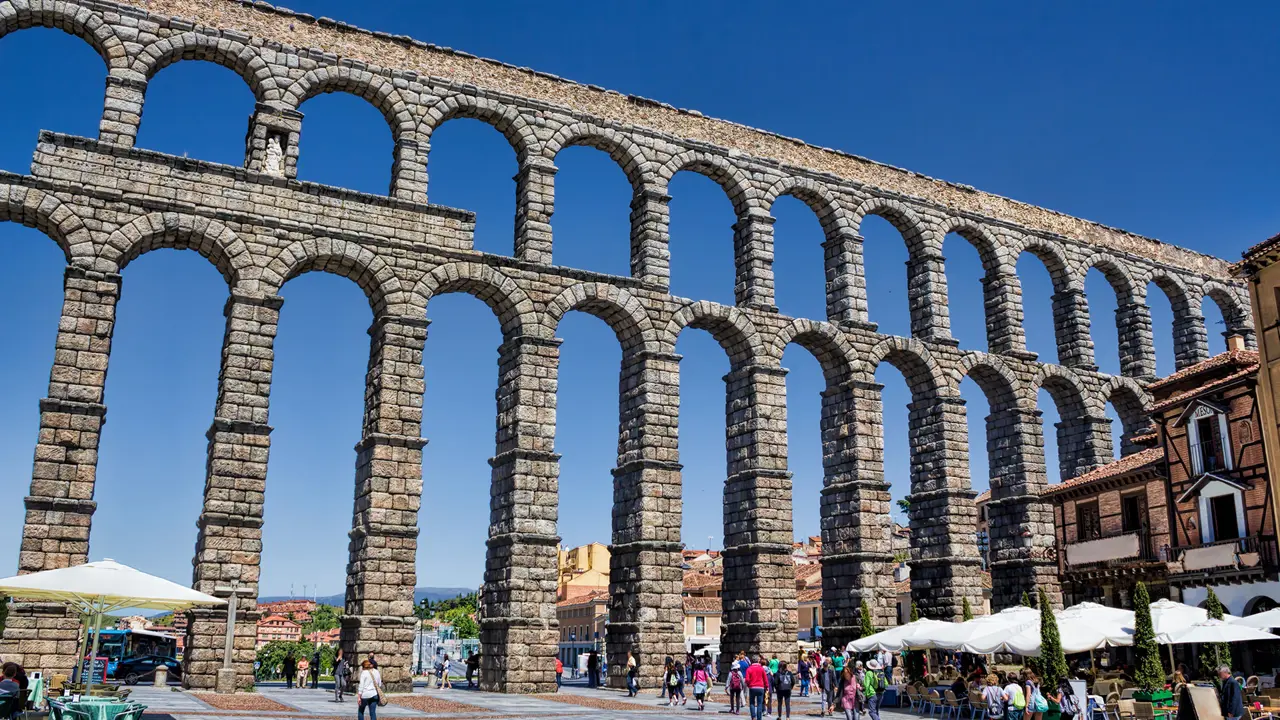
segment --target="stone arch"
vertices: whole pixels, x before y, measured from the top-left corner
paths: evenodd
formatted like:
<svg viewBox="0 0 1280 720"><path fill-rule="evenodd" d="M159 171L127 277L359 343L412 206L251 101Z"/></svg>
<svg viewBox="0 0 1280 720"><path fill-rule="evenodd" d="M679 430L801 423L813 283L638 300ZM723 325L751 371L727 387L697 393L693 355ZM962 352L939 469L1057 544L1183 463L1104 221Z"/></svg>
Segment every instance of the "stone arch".
<svg viewBox="0 0 1280 720"><path fill-rule="evenodd" d="M554 336L561 320L567 312L576 310L588 313L604 321L616 334L625 354L641 349L657 349L658 338L650 318L642 303L625 289L603 283L590 282L578 284L567 288L548 304L542 325L550 335Z"/></svg>
<svg viewBox="0 0 1280 720"><path fill-rule="evenodd" d="M468 294L486 303L497 316L505 339L529 335L548 339L552 336L540 323L534 304L514 280L488 265L469 262L454 262L434 268L417 282L410 294L413 307L427 307L431 298L439 295L457 292Z"/></svg>
<svg viewBox="0 0 1280 720"><path fill-rule="evenodd" d="M1217 305L1223 316L1228 332L1236 330L1252 329L1251 310L1246 299L1241 297L1240 293L1220 282L1215 280L1210 280L1203 285L1203 296L1208 297Z"/></svg>
<svg viewBox="0 0 1280 720"><path fill-rule="evenodd" d="M630 182L634 192L657 185L657 176L652 163L644 154L641 148L624 133L608 128L602 128L590 123L581 122L562 126L546 144L544 150L546 158L552 163L563 149L573 146L591 147L606 153L618 164Z"/></svg>
<svg viewBox="0 0 1280 720"><path fill-rule="evenodd" d="M1107 254L1099 253L1093 253L1081 264L1080 281L1082 288L1088 271L1095 268L1101 272L1113 289L1116 295L1118 305L1122 307L1127 304L1134 302L1143 295L1136 283L1132 275L1125 266Z"/></svg>
<svg viewBox="0 0 1280 720"><path fill-rule="evenodd" d="M829 387L846 381L852 376L855 353L844 334L829 323L797 318L779 330L773 338L768 350L775 363L780 366L782 357L788 345L794 343L811 353L819 362Z"/></svg>
<svg viewBox="0 0 1280 720"><path fill-rule="evenodd" d="M736 368L757 363L764 363L774 366L773 359L766 350L754 324L746 314L737 308L704 301L687 303L673 315L662 334L662 352L673 352L680 333L687 327L708 331L724 349L730 360L731 367Z"/></svg>
<svg viewBox="0 0 1280 720"><path fill-rule="evenodd" d="M1059 293L1069 289L1083 290L1079 286L1082 282L1082 278L1075 278L1071 273L1065 249L1057 243L1046 239L1034 236L1027 236L1017 245L1014 257L1014 263L1016 268L1016 260L1024 251L1033 255L1043 263L1050 275L1055 293Z"/></svg>
<svg viewBox="0 0 1280 720"><path fill-rule="evenodd" d="M98 54L109 69L124 68L128 62L127 51L112 27L97 14L79 5L61 0L33 0L16 3L12 0L0 1L0 38L14 31L35 27L44 27L58 29L86 41Z"/></svg>
<svg viewBox="0 0 1280 720"><path fill-rule="evenodd" d="M861 221L868 215L875 215L883 218L892 224L902 236L912 258L929 249L940 254L940 239L931 232L924 221L905 203L887 198L873 197L862 202L851 214L850 223L855 232L860 232Z"/></svg>
<svg viewBox="0 0 1280 720"><path fill-rule="evenodd" d="M99 253L100 260L113 271L119 272L140 255L159 248L190 249L209 259L233 288L244 280L254 266L252 257L245 243L231 230L217 220L174 212L158 212L137 218L112 233Z"/></svg>
<svg viewBox="0 0 1280 720"><path fill-rule="evenodd" d="M784 178L774 183L765 193L761 203L763 209L767 212L771 212L772 207L778 198L789 195L800 200L813 210L817 217L827 239L831 240L837 238L842 232L848 232L850 224L839 201L829 188L810 179L792 176Z"/></svg>
<svg viewBox="0 0 1280 720"><path fill-rule="evenodd" d="M1162 269L1154 272L1147 282L1153 283L1163 292L1169 300L1175 315L1193 310L1199 312L1199 303L1185 281L1181 277Z"/></svg>
<svg viewBox="0 0 1280 720"><path fill-rule="evenodd" d="M1089 393L1080 378L1074 373L1067 369L1057 365L1040 365L1031 382L1028 389L1031 395L1029 399L1032 406L1038 405L1034 394L1043 388L1048 391L1054 402L1063 421L1073 418L1080 418L1088 415L1101 416L1104 410L1099 403L1089 401L1093 396Z"/></svg>
<svg viewBox="0 0 1280 720"><path fill-rule="evenodd" d="M951 217L938 224L934 232L941 245L947 234L954 233L965 239L978 253L985 272L989 275L999 271L1006 263L999 241L983 226L965 218Z"/></svg>
<svg viewBox="0 0 1280 720"><path fill-rule="evenodd" d="M432 133L443 123L456 118L472 118L487 123L503 134L516 152L519 164L523 166L529 158L543 155L541 145L532 126L517 109L490 99L466 94L451 94L440 100L428 110L419 127L421 142L429 142Z"/></svg>
<svg viewBox="0 0 1280 720"><path fill-rule="evenodd" d="M873 376L882 362L887 362L901 372L912 393L914 401L940 397L956 397L940 366L924 344L915 338L905 338L893 336L881 340L870 352L864 361L863 371L869 376Z"/></svg>
<svg viewBox="0 0 1280 720"><path fill-rule="evenodd" d="M161 70L180 60L200 60L212 62L234 71L245 80L258 102L271 102L280 100L280 90L270 68L255 48L212 35L196 32L186 32L158 40L149 45L140 52L133 64L134 71L140 76L148 80Z"/></svg>
<svg viewBox="0 0 1280 720"><path fill-rule="evenodd" d="M1021 382L1016 374L997 356L988 354L970 353L963 357L960 363L951 374L953 380L951 393L955 395L960 395L959 386L966 377L973 379L983 392L993 412L998 410L1016 406L1023 394Z"/></svg>
<svg viewBox="0 0 1280 720"><path fill-rule="evenodd" d="M736 215L740 220L758 205L757 192L750 180L749 174L719 155L699 151L689 150L676 155L663 165L658 174L659 184L662 192L666 193L670 182L678 172L688 170L710 178L722 187L732 204Z"/></svg>
<svg viewBox="0 0 1280 720"><path fill-rule="evenodd" d="M12 221L37 230L56 242L61 247L68 262L79 265L91 265L95 254L93 238L81 219L73 210L56 197L39 190L13 185L0 185L0 221Z"/></svg>
<svg viewBox="0 0 1280 720"><path fill-rule="evenodd" d="M1101 396L1113 406L1122 426L1122 437L1121 452L1126 455L1140 449L1132 443L1133 438L1154 431L1147 410L1151 403L1149 393L1136 381L1126 377L1113 377L1102 387Z"/></svg>
<svg viewBox="0 0 1280 720"><path fill-rule="evenodd" d="M328 66L311 70L290 85L284 93L283 102L286 107L297 110L308 100L320 94L329 93L346 93L366 100L382 114L391 130L393 139L415 132L416 122L393 83L382 76L345 66Z"/></svg>
<svg viewBox="0 0 1280 720"><path fill-rule="evenodd" d="M387 314L410 316L420 315L425 305L415 305L405 292L393 268L375 252L359 244L340 239L320 238L310 238L292 243L273 258L263 272L262 282L266 291L276 295L289 280L308 272L321 271L350 279L358 285L368 298L375 317Z"/></svg>

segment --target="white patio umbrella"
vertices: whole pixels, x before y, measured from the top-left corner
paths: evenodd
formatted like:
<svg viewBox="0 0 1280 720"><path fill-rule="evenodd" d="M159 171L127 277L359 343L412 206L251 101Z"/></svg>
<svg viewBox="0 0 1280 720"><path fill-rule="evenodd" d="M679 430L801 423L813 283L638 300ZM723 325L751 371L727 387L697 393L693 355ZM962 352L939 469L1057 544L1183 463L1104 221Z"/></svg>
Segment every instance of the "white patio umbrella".
<svg viewBox="0 0 1280 720"><path fill-rule="evenodd" d="M977 617L971 620L938 629L929 647L936 649L963 650L966 644L985 638L1002 635L1009 636L1022 631L1033 624L1038 628L1039 618L1039 610L1018 606L989 615Z"/></svg>
<svg viewBox="0 0 1280 720"><path fill-rule="evenodd" d="M1169 638L1179 633L1192 625L1208 619L1208 614L1206 609L1175 602L1167 599L1162 599L1150 604L1153 628L1158 644L1169 644ZM1224 620L1231 621L1237 620L1234 616L1224 615Z"/></svg>
<svg viewBox="0 0 1280 720"><path fill-rule="evenodd" d="M1092 603L1082 603L1075 606L1054 612L1064 652L1068 654L1087 652L1109 645L1132 645L1131 629L1133 620L1133 612ZM1040 628L1038 620L1013 634L995 634L975 639L964 646L965 651L982 654L1004 651L1026 656L1038 656L1040 652Z"/></svg>
<svg viewBox="0 0 1280 720"><path fill-rule="evenodd" d="M924 618L852 641L845 648L852 652L890 651L895 652L905 649L922 648L929 647L929 642L939 628L952 626L955 624Z"/></svg>
<svg viewBox="0 0 1280 720"><path fill-rule="evenodd" d="M1216 643L1244 642L1256 640L1280 640L1280 637L1256 628L1216 619L1209 619L1191 625L1175 633L1167 640L1167 644Z"/></svg>
<svg viewBox="0 0 1280 720"><path fill-rule="evenodd" d="M1275 608L1264 612L1238 618L1234 620L1234 624L1263 629L1280 627L1280 608Z"/></svg>
<svg viewBox="0 0 1280 720"><path fill-rule="evenodd" d="M177 612L198 605L222 605L226 601L118 563L109 558L97 562L0 579L0 594L21 601L50 601L64 604L94 618L111 611L127 608L161 610ZM90 657L95 657L99 646L100 632L99 622L95 622L94 638ZM86 691L92 689L93 675L91 669Z"/></svg>

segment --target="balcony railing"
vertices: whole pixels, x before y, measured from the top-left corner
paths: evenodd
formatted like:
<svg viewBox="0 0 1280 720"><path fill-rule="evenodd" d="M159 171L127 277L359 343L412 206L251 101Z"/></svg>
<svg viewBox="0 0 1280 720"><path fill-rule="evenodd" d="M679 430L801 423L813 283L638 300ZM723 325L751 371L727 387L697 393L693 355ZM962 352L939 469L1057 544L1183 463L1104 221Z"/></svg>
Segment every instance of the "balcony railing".
<svg viewBox="0 0 1280 720"><path fill-rule="evenodd" d="M1066 544L1063 556L1065 570L1096 569L1140 562L1158 562L1166 559L1164 552L1153 549L1148 534L1141 532L1130 531L1108 533L1075 543Z"/></svg>
<svg viewBox="0 0 1280 720"><path fill-rule="evenodd" d="M1243 538L1234 538L1174 548L1168 569L1171 575L1214 573L1273 569L1277 567L1277 539L1273 536L1252 536Z"/></svg>

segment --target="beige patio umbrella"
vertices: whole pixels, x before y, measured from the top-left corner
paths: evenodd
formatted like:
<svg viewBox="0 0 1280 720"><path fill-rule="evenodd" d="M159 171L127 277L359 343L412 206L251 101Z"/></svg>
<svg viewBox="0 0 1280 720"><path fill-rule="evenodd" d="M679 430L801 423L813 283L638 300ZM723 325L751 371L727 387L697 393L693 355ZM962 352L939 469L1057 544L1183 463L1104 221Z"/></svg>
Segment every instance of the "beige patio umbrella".
<svg viewBox="0 0 1280 720"><path fill-rule="evenodd" d="M93 643L90 657L95 657L99 646L100 628L96 619L106 613L126 608L148 609L177 612L198 605L223 605L226 601L118 563L109 559L80 565L0 579L0 594L21 601L50 601L64 604L95 619ZM92 689L93 678L91 670L86 692Z"/></svg>

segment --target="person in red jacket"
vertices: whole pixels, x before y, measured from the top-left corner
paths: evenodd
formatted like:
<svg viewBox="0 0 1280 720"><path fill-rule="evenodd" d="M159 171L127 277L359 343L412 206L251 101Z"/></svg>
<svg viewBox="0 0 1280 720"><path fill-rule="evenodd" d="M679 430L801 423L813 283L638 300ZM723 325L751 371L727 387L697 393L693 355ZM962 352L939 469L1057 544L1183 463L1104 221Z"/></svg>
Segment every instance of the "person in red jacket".
<svg viewBox="0 0 1280 720"><path fill-rule="evenodd" d="M767 672L762 664L763 660L762 656L756 656L751 664L747 669L744 679L748 689L749 697L749 712L752 720L762 720L764 709L764 703L765 691L768 684Z"/></svg>
<svg viewBox="0 0 1280 720"><path fill-rule="evenodd" d="M561 687L563 674L563 664L561 659L557 655L555 662L555 671L557 687L557 691Z"/></svg>

